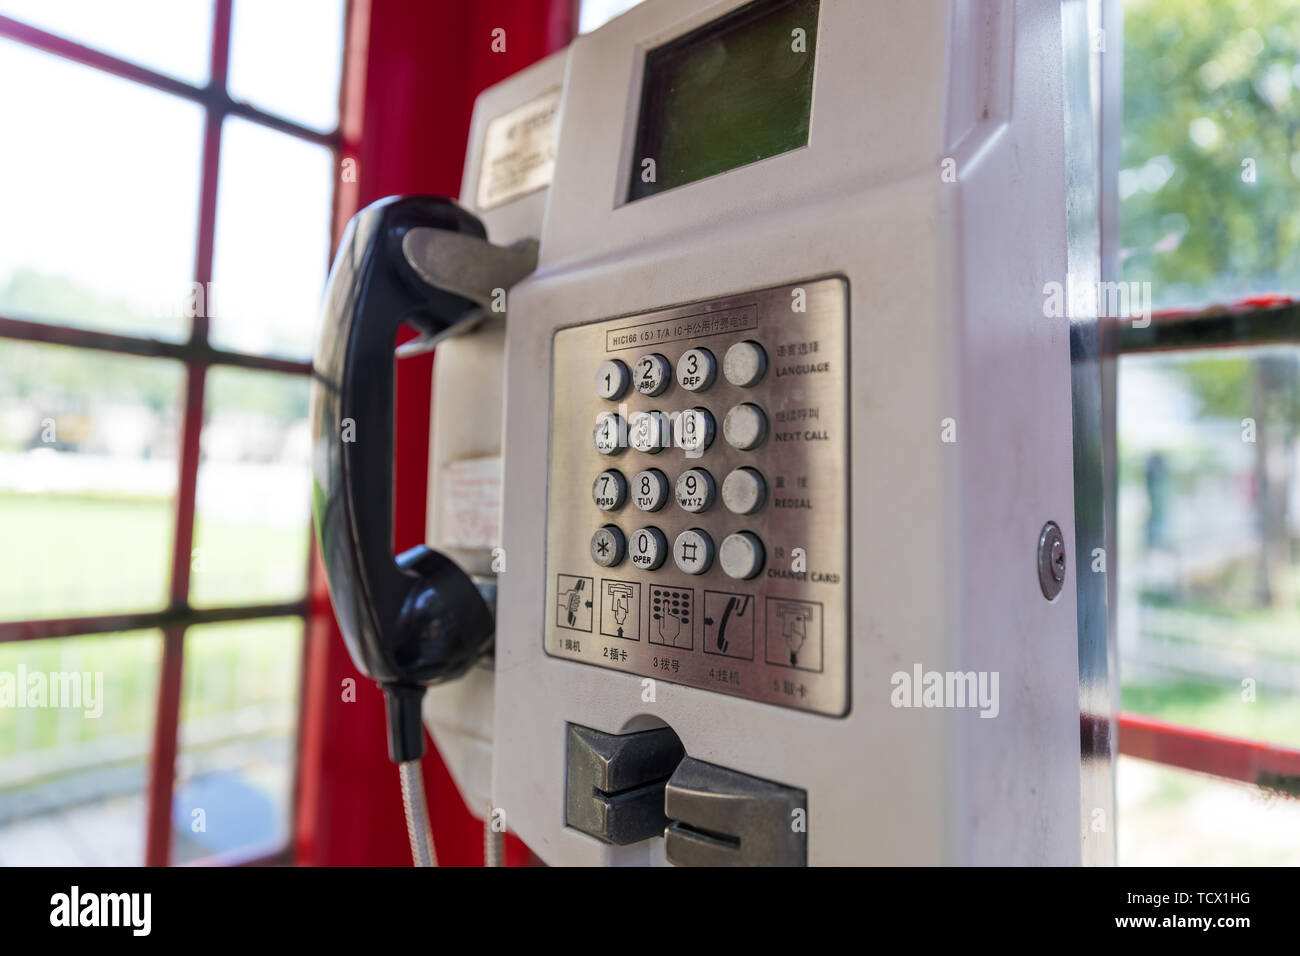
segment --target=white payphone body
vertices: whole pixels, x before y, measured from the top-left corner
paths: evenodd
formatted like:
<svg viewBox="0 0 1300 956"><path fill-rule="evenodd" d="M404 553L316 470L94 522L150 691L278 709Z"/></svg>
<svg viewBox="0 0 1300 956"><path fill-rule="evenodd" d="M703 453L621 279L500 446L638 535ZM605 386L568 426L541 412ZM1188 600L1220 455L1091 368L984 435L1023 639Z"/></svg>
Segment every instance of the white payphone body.
<svg viewBox="0 0 1300 956"><path fill-rule="evenodd" d="M1060 5L996 0L864 3L853 0L650 0L480 96L475 110L461 199L498 243L539 236L539 268L510 292L508 315L440 345L436 359L428 543L497 582L495 661L426 695L424 718L475 814L493 809L548 864L675 862L1078 864L1090 810L1081 804L1079 670L1075 550L1070 326L1044 315L1044 286L1067 281L1067 179ZM1042 565L1049 527L1063 539Z"/></svg>

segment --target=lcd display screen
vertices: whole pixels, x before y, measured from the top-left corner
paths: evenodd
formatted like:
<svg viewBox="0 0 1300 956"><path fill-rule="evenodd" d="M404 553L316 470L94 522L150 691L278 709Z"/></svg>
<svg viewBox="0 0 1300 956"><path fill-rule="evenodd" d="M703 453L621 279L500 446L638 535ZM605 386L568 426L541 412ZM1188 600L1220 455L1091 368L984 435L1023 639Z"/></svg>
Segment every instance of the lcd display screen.
<svg viewBox="0 0 1300 956"><path fill-rule="evenodd" d="M743 166L808 144L819 0L758 0L664 45L648 51L628 195L630 202Z"/></svg>

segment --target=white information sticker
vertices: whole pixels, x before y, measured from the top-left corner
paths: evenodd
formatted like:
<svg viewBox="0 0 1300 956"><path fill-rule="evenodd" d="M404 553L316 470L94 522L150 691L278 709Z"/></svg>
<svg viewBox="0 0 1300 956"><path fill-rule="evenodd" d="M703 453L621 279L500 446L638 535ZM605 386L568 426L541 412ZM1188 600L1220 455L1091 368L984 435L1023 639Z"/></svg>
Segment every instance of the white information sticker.
<svg viewBox="0 0 1300 956"><path fill-rule="evenodd" d="M464 548L492 548L500 543L500 520L502 459L498 457L487 457L453 462L445 467L442 491L443 504L441 538L446 546Z"/></svg>
<svg viewBox="0 0 1300 956"><path fill-rule="evenodd" d="M555 161L561 88L557 87L492 120L486 129L479 172L476 203L481 211L550 185Z"/></svg>

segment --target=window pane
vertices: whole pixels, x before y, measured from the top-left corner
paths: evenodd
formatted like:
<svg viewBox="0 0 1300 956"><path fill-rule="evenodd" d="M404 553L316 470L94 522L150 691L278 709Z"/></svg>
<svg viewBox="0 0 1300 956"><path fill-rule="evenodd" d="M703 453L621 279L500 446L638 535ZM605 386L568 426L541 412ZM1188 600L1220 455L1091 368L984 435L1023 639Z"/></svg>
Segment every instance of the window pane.
<svg viewBox="0 0 1300 956"><path fill-rule="evenodd" d="M0 13L98 50L195 84L205 83L210 73L210 52L213 0L69 0L0 0Z"/></svg>
<svg viewBox="0 0 1300 956"><path fill-rule="evenodd" d="M179 339L188 336L200 170L202 110L194 104L4 41L0 43L0 127L7 143L0 156L0 314L162 338Z"/></svg>
<svg viewBox="0 0 1300 956"><path fill-rule="evenodd" d="M13 706L0 707L0 865L140 865L144 858L147 774L151 753L162 637L154 631L23 642L0 645L0 681L11 679L28 690Z"/></svg>
<svg viewBox="0 0 1300 956"><path fill-rule="evenodd" d="M244 351L308 358L313 350L317 315L329 261L333 165L330 150L233 118L224 125L215 250L212 339L219 345Z"/></svg>
<svg viewBox="0 0 1300 956"><path fill-rule="evenodd" d="M1119 365L1119 529L1118 634L1124 706L1161 718L1227 734L1300 745L1300 522L1300 350L1286 348L1202 353L1177 357L1128 356Z"/></svg>
<svg viewBox="0 0 1300 956"><path fill-rule="evenodd" d="M193 627L187 634L176 787L173 803L172 863L234 852L270 852L288 841L294 772L295 728L301 669L302 623L298 618Z"/></svg>
<svg viewBox="0 0 1300 956"><path fill-rule="evenodd" d="M596 29L640 3L643 0L581 0L579 18L579 33L587 33Z"/></svg>
<svg viewBox="0 0 1300 956"><path fill-rule="evenodd" d="M1300 866L1300 801L1279 797L1252 786L1132 758L1120 756L1117 771L1117 863L1126 866L1221 866Z"/></svg>
<svg viewBox="0 0 1300 956"><path fill-rule="evenodd" d="M197 493L196 551L191 584L193 602L202 606L257 603L300 599L305 593L310 521L309 427L307 420L309 385L307 378L218 367L209 373L205 423Z"/></svg>
<svg viewBox="0 0 1300 956"><path fill-rule="evenodd" d="M344 0L277 0L273 3L238 0L234 4L229 71L229 86L232 97L323 132L334 128L338 119L338 103L343 44Z"/></svg>
<svg viewBox="0 0 1300 956"><path fill-rule="evenodd" d="M176 484L182 367L169 361L112 355L64 347L0 340L0 528L4 528L4 546L0 548L0 621L160 609L166 602Z"/></svg>
<svg viewBox="0 0 1300 956"><path fill-rule="evenodd" d="M1122 170L1119 177L1125 281L1150 282L1156 307L1203 304L1236 299L1259 292L1300 290L1300 146L1293 123L1300 101L1300 23L1293 0L1243 0L1239 2L1188 3L1175 0L1125 0Z"/></svg>

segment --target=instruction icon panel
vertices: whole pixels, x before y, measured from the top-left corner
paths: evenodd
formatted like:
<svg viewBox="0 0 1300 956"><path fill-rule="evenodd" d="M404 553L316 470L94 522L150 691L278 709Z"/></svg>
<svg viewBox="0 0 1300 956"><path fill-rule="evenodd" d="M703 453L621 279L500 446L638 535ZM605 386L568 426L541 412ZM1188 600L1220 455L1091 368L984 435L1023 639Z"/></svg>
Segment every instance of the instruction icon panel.
<svg viewBox="0 0 1300 956"><path fill-rule="evenodd" d="M641 613L641 586L639 582L608 579L601 580L600 631L601 635L635 641L640 641Z"/></svg>
<svg viewBox="0 0 1300 956"><path fill-rule="evenodd" d="M557 578L556 608L557 612L556 622L557 626L569 629L590 632L592 628L594 591L590 577L559 574Z"/></svg>
<svg viewBox="0 0 1300 956"><path fill-rule="evenodd" d="M695 603L693 589L654 585L650 587L649 643L691 650L694 646Z"/></svg>
<svg viewBox="0 0 1300 956"><path fill-rule="evenodd" d="M704 600L703 650L707 653L748 660L752 660L754 655L754 624L757 608L755 599L750 595L727 592L706 590Z"/></svg>
<svg viewBox="0 0 1300 956"><path fill-rule="evenodd" d="M822 636L823 616L821 603L769 597L766 602L766 663L804 670L818 672L822 671Z"/></svg>

